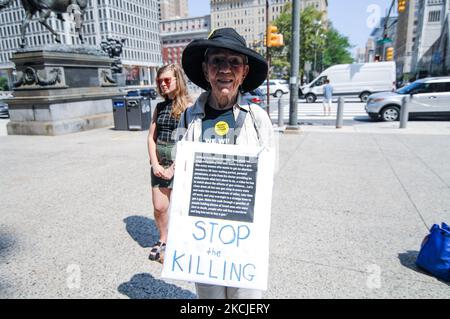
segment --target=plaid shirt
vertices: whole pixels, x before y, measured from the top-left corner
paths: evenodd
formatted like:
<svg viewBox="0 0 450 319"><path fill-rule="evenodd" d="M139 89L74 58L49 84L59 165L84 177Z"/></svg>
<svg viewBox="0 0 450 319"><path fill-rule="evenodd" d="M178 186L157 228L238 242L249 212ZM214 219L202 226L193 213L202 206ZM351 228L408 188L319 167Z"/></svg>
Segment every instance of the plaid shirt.
<svg viewBox="0 0 450 319"><path fill-rule="evenodd" d="M157 116L156 121L157 139L158 141L175 143L173 136L173 131L177 128L179 121L171 115L172 109L172 100L167 100L157 104L156 108Z"/></svg>

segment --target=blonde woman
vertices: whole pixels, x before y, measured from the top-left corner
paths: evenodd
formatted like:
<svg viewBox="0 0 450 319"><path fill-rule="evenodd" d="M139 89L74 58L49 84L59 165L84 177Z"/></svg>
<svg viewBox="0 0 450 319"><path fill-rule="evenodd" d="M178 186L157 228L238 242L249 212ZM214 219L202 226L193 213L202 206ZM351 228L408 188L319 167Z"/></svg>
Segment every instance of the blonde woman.
<svg viewBox="0 0 450 319"><path fill-rule="evenodd" d="M170 64L159 69L157 73L157 88L158 92L165 100L157 105L153 115L148 137L148 149L151 168L151 174L152 196L154 210L155 222L160 234L159 241L155 243L151 249L149 259L159 261L164 251L167 239L168 227L168 214L169 202L173 184L174 166L173 149L175 145L174 133L180 120L180 116L191 102L187 89L185 78L182 70L178 65Z"/></svg>

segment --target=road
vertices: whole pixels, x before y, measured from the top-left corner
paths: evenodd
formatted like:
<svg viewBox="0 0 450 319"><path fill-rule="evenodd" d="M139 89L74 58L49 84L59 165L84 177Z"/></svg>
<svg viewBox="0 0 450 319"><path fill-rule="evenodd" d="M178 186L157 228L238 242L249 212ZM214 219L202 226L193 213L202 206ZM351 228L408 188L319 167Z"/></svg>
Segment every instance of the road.
<svg viewBox="0 0 450 319"><path fill-rule="evenodd" d="M331 116L323 116L323 111L321 99L314 103L306 103L301 100L298 104L298 115L299 125L303 125L314 126L318 125L323 126L330 126L335 125L337 105L337 100L333 100L332 112ZM344 109L344 125L349 125L371 123L364 109L364 103L361 103L359 99L354 98L352 99L346 99L346 103ZM273 123L278 123L278 100L274 98L271 98L270 116ZM6 127L6 123L10 120L8 119L0 118L0 136L7 136ZM283 99L284 107L284 117L285 123L288 123L289 117L288 97ZM157 99L151 101L152 109L153 110L157 103L161 102L163 100L158 97Z"/></svg>
<svg viewBox="0 0 450 319"><path fill-rule="evenodd" d="M298 106L298 120L299 125L334 125L336 121L337 103L337 99L333 99L332 112L331 116L324 116L322 102L319 98L315 103L307 103L302 100L299 101ZM365 104L361 102L358 98L346 98L344 109L344 124L347 125L360 124L366 122L370 122L370 119L364 109ZM271 98L270 103L270 116L273 122L274 123L278 123L278 100L274 98ZM288 124L289 118L289 97L285 96L282 101L284 109L283 113L284 122Z"/></svg>

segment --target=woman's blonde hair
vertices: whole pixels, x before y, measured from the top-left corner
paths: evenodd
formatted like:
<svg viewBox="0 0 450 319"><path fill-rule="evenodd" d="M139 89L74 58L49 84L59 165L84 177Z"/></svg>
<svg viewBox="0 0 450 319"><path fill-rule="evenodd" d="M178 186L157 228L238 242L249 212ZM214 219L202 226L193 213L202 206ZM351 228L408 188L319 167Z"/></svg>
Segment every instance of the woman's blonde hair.
<svg viewBox="0 0 450 319"><path fill-rule="evenodd" d="M176 85L176 89L174 93L174 98L172 106L172 111L171 115L178 120L183 112L192 101L191 97L189 95L187 88L185 77L181 67L175 64L170 64L162 67L158 70L156 79L157 83L157 90L160 95L166 99L168 99L168 96L162 93L160 87L159 81L161 74L167 71L172 71L177 82Z"/></svg>

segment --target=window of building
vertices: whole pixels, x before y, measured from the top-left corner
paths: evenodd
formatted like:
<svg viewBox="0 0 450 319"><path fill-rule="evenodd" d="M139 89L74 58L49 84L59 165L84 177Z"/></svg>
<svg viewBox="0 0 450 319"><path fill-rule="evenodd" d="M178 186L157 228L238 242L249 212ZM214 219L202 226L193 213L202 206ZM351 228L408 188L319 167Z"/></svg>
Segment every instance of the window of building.
<svg viewBox="0 0 450 319"><path fill-rule="evenodd" d="M429 14L428 18L428 22L439 22L440 20L441 11L434 10L436 11L430 11Z"/></svg>

